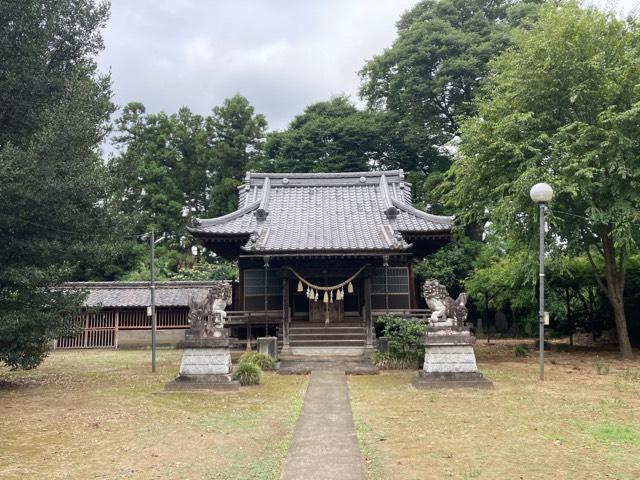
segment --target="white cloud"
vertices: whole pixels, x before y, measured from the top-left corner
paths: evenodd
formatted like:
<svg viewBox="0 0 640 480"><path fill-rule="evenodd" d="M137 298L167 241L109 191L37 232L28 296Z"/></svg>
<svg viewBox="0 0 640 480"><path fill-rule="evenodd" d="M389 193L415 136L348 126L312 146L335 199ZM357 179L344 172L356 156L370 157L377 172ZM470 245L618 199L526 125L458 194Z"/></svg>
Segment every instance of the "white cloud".
<svg viewBox="0 0 640 480"><path fill-rule="evenodd" d="M113 0L111 18L104 33L106 48L98 60L103 71L111 67L116 103L122 105L132 101L142 101L150 112L162 110L173 112L183 105L204 114L227 97L239 92L248 97L258 111L266 115L271 128L281 129L308 104L345 92L357 100L359 81L357 73L366 60L390 45L395 37L395 24L402 12L414 5L418 0L314 0L302 2L291 0L247 0L210 2L157 0Z"/></svg>
<svg viewBox="0 0 640 480"><path fill-rule="evenodd" d="M210 1L186 0L112 0L112 15L104 34L106 48L99 58L100 68L112 71L116 103L122 105L132 101L142 101L150 112L165 111L174 112L183 104L204 115L227 97L239 92L247 97L258 111L266 115L271 128L281 129L309 104L343 92L356 100L360 81L357 73L367 60L391 44L396 35L395 24L403 12L416 4L417 0L224 0ZM636 4L636 0L621 0L613 3L628 12ZM609 0L598 0L599 5L612 5Z"/></svg>

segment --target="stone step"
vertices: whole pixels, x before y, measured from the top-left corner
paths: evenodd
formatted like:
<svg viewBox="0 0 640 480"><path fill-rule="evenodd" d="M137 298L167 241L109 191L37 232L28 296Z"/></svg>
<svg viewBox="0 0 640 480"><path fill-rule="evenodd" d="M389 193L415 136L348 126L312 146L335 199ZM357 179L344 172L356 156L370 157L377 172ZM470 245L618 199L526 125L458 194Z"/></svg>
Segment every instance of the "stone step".
<svg viewBox="0 0 640 480"><path fill-rule="evenodd" d="M328 347L335 346L365 346L365 339L329 340L317 340L290 340L290 347L306 346L310 347L315 346L324 346Z"/></svg>
<svg viewBox="0 0 640 480"><path fill-rule="evenodd" d="M329 336L339 338L343 337L348 338L364 338L366 335L364 331L356 332L336 332L332 331L318 332L299 332L290 332L289 338L297 337L302 338L310 338L317 337L322 338L325 336Z"/></svg>
<svg viewBox="0 0 640 480"><path fill-rule="evenodd" d="M340 340L342 339L347 340L351 339L352 340L365 339L365 332L353 333L335 333L331 332L329 333L294 333L290 334L290 341L299 340Z"/></svg>
<svg viewBox="0 0 640 480"><path fill-rule="evenodd" d="M317 345L315 346L291 346L291 352L294 356L290 358L303 357L354 357L361 360L367 351L367 349L364 345L360 346L327 346Z"/></svg>
<svg viewBox="0 0 640 480"><path fill-rule="evenodd" d="M329 324L325 324L325 322L316 322L312 323L308 322L294 322L290 323L290 328L306 327L307 328L316 328L339 327L364 327L363 322L358 321L356 322L330 322Z"/></svg>
<svg viewBox="0 0 640 480"><path fill-rule="evenodd" d="M366 330L362 327L321 327L323 328L315 327L293 327L295 328L290 328L289 333L292 334L296 333L301 334L320 334L324 333L341 334L339 333L348 334L357 334L362 333Z"/></svg>

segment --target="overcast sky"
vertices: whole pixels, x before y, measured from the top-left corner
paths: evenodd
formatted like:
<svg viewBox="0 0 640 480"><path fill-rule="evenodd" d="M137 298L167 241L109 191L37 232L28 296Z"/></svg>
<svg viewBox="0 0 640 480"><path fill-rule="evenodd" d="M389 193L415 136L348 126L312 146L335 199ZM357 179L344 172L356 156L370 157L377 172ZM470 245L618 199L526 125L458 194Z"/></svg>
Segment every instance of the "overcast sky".
<svg viewBox="0 0 640 480"><path fill-rule="evenodd" d="M115 102L120 106L132 101L141 101L149 112L174 112L184 104L197 113L208 114L212 107L238 92L247 97L257 111L266 115L270 129L282 129L309 104L343 93L358 101L359 78L357 72L367 60L390 45L395 37L395 23L403 12L416 4L417 0L112 0L111 17L103 34L106 48L99 58L100 68L104 71L111 69ZM618 7L628 12L639 0L619 0ZM612 3L600 0L599 4Z"/></svg>

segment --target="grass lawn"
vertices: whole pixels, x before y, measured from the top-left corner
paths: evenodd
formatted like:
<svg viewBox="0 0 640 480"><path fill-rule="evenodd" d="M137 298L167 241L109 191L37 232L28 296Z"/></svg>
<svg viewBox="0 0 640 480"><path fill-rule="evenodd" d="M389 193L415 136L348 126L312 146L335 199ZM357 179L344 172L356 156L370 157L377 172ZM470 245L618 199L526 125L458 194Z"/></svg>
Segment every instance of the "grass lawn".
<svg viewBox="0 0 640 480"><path fill-rule="evenodd" d="M488 347L480 344L477 350L479 368L495 385L495 391L438 391L416 390L409 383L415 372L391 372L376 376L353 376L349 380L351 402L359 438L371 479L633 479L640 479L640 360L622 362L612 353L566 353L552 352L547 355L546 380L542 383L538 381L537 351L524 359L515 359L512 344L499 344Z"/></svg>
<svg viewBox="0 0 640 480"><path fill-rule="evenodd" d="M238 393L163 393L164 384L177 374L181 351L159 350L158 374L150 374L150 351L97 351L53 352L37 370L12 372L0 366L0 479L268 479L277 478L300 410L307 381L306 377L265 374L263 386L242 388Z"/></svg>

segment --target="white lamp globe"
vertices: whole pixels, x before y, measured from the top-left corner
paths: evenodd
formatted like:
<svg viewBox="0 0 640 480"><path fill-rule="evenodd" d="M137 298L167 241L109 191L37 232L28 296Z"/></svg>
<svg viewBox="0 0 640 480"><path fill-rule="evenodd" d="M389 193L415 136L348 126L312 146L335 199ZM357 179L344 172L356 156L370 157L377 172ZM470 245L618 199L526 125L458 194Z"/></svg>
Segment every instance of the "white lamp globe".
<svg viewBox="0 0 640 480"><path fill-rule="evenodd" d="M530 192L530 196L534 203L546 203L552 200L553 196L553 190L551 186L546 183L537 183L531 188Z"/></svg>
<svg viewBox="0 0 640 480"><path fill-rule="evenodd" d="M194 244L191 248L191 252L193 256L197 256L198 254L198 247L195 245Z"/></svg>

